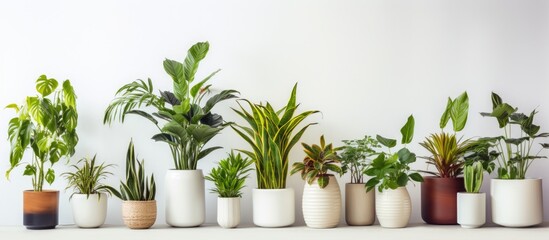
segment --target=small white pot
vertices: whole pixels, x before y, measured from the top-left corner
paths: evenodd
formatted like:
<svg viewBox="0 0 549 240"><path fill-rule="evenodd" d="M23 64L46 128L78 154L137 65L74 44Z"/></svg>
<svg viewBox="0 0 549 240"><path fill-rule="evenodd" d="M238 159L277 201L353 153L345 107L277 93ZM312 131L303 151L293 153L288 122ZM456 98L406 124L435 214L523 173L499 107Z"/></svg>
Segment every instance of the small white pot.
<svg viewBox="0 0 549 240"><path fill-rule="evenodd" d="M283 227L292 225L295 221L295 196L294 189L290 188L284 189L252 189L253 207L253 221L256 226L263 227Z"/></svg>
<svg viewBox="0 0 549 240"><path fill-rule="evenodd" d="M379 222L382 227L389 228L402 228L407 226L411 215L411 202L409 194L406 187L400 187L393 190L391 189L383 190L383 192L376 192L376 214L378 218Z"/></svg>
<svg viewBox="0 0 549 240"><path fill-rule="evenodd" d="M373 224L375 220L375 191L366 192L365 184L361 183L347 183L345 186L345 217L347 225L356 226L364 226Z"/></svg>
<svg viewBox="0 0 549 240"><path fill-rule="evenodd" d="M98 194L90 194L88 198L86 194L76 194L72 195L70 201L73 212L73 218L75 223L78 227L85 228L95 228L99 227L104 224L106 218L107 212L107 194L103 193Z"/></svg>
<svg viewBox="0 0 549 240"><path fill-rule="evenodd" d="M202 170L198 169L196 170L168 170L165 178L166 194L166 208L165 206L166 223L174 227L195 227L204 223L205 219L205 182Z"/></svg>
<svg viewBox="0 0 549 240"><path fill-rule="evenodd" d="M337 226L340 222L341 196L339 186L335 177L333 176L329 176L329 184L323 189L319 187L317 180L316 180L311 184L305 183L302 201L302 207L304 219L307 226L313 228L332 228Z"/></svg>
<svg viewBox="0 0 549 240"><path fill-rule="evenodd" d="M543 220L543 207L542 184L542 179L536 179L506 180L500 179L491 179L491 195L492 221L499 225L507 227L526 227L541 224Z"/></svg>
<svg viewBox="0 0 549 240"><path fill-rule="evenodd" d="M464 228L476 228L480 227L485 224L486 218L486 193L476 193L458 192L457 195L457 222Z"/></svg>
<svg viewBox="0 0 549 240"><path fill-rule="evenodd" d="M220 226L224 228L233 228L237 227L240 223L240 197L228 198L224 198L218 197L217 202L217 221Z"/></svg>

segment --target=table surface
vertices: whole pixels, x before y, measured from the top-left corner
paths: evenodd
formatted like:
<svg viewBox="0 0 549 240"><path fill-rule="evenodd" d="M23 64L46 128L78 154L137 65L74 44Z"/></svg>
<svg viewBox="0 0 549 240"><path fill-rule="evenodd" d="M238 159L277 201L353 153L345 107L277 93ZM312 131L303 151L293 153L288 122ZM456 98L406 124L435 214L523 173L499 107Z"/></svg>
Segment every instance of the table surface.
<svg viewBox="0 0 549 240"><path fill-rule="evenodd" d="M303 226L295 226L284 228L262 228L246 225L233 229L225 229L212 224L206 224L202 226L193 228L172 228L166 225L156 225L146 230L132 230L123 226L105 225L97 229L82 229L72 225L63 225L51 230L28 230L21 226L6 226L0 227L0 240L28 239L53 239L58 240L62 239L83 240L91 239L96 240L123 239L134 240L147 239L160 239L164 240L175 239L179 240L186 239L196 240L201 239L221 239L225 240L236 239L248 240L255 239L265 240L272 239L312 239L317 240L328 239L332 240L347 239L373 240L392 239L398 240L417 239L426 240L430 239L442 240L456 239L465 240L476 239L499 240L507 239L518 240L522 239L533 240L537 239L549 240L549 223L545 223L539 226L528 228L508 228L492 226L487 226L476 229L465 229L458 226L447 226L420 224L410 224L407 228L393 229L383 228L378 225L368 226L348 226L344 225L330 229L314 229Z"/></svg>

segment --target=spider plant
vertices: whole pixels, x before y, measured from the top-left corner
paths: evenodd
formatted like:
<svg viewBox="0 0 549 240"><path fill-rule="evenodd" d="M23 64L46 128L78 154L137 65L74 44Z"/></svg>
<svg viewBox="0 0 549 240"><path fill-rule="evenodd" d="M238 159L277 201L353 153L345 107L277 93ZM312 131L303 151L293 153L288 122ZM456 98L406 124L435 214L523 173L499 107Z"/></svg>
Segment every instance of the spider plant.
<svg viewBox="0 0 549 240"><path fill-rule="evenodd" d="M253 162L251 159L242 157L240 153L236 154L232 151L227 158L223 159L219 162L218 166L212 169L209 175L205 177L205 179L211 181L215 184L215 188L212 189L212 192L217 193L220 198L233 198L243 196L241 191L245 186L245 180L248 176L248 174L252 169L250 167Z"/></svg>
<svg viewBox="0 0 549 240"><path fill-rule="evenodd" d="M310 123L302 127L294 135L293 132L304 119L319 111L306 111L294 116L299 105L296 102L296 97L297 83L293 88L289 101L285 107L277 111L267 102L265 105L252 103L247 100L241 100L248 104L250 111L245 110L239 102L240 110L232 109L247 122L249 126L235 125L230 125L250 146L254 150L239 150L253 160L255 164L257 176L257 184L259 189L280 189L285 188L289 161L289 153L293 146L297 143L308 127L316 123Z"/></svg>
<svg viewBox="0 0 549 240"><path fill-rule="evenodd" d="M208 100L204 99L210 92L211 85L207 82L220 70L216 71L192 86L200 62L204 59L209 49L209 42L198 42L190 48L183 64L167 58L163 63L165 71L170 75L173 81L173 92L167 91L161 91L155 95L152 81L137 80L122 87L116 93L117 97L111 102L106 111L103 122L109 124L116 120L123 122L127 114L135 114L141 116L150 121L157 127L160 132L151 138L155 140L167 143L171 151L175 169L182 170L195 170L198 162L212 152L222 147L216 146L204 149L205 145L222 130L226 127L222 116L211 112L214 106L219 102L236 97L237 91L233 90L224 90L212 96ZM140 109L152 106L156 111L151 114ZM166 122L161 124L158 120Z"/></svg>
<svg viewBox="0 0 549 240"><path fill-rule="evenodd" d="M297 162L293 164L291 173L292 175L300 171L302 179L307 181L310 186L317 178L318 186L323 189L329 184L329 177L328 170L342 175L342 169L336 164L340 163L340 158L337 153L342 147L336 148L335 149L331 143L326 145L323 134L320 139L320 145L313 144L313 145L302 143L306 156L302 162Z"/></svg>
<svg viewBox="0 0 549 240"><path fill-rule="evenodd" d="M130 141L127 152L126 161L126 181L120 183L120 191L117 190L111 187L106 187L112 194L124 201L150 201L155 199L156 190L156 186L153 173L150 178L145 176L144 160L138 162L135 152L133 141Z"/></svg>
<svg viewBox="0 0 549 240"><path fill-rule="evenodd" d="M88 199L90 194L97 194L103 190L109 194L110 187L100 182L105 179L109 175L114 175L106 170L114 165L110 164L101 163L100 165L96 165L96 155L91 159L84 158L78 161L77 164L71 165L75 172L66 172L62 174L68 182L66 189L72 188L73 190L71 197L75 194L85 194Z"/></svg>

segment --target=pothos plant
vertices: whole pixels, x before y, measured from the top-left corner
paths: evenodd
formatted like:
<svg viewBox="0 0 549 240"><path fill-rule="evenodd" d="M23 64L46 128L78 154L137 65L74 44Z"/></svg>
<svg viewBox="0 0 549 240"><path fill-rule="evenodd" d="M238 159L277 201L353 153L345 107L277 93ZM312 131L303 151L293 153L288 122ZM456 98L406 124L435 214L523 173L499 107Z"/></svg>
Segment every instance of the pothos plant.
<svg viewBox="0 0 549 240"><path fill-rule="evenodd" d="M364 171L371 161L371 157L376 155L377 153L376 149L380 148L381 146L377 140L370 136L365 135L363 139L349 140L342 140L345 144L342 148L342 153L340 154L343 174L344 173L350 172L351 176L351 183L363 183L364 175Z"/></svg>
<svg viewBox="0 0 549 240"><path fill-rule="evenodd" d="M8 133L8 138L11 144L10 157L10 167L5 174L8 179L12 170L18 166L25 165L23 175L32 177L33 191L42 191L45 182L52 184L55 179L55 172L52 166L63 158L69 159L75 152L75 147L79 141L76 131L78 116L76 106L76 96L73 88L69 80L65 80L60 90L58 80L42 75L36 80L36 89L39 95L26 97L25 101L22 105L14 104L9 104L6 108L14 109L17 116L9 120ZM27 149L31 149L32 157L30 162L23 163L22 160Z"/></svg>
<svg viewBox="0 0 549 240"><path fill-rule="evenodd" d="M541 147L537 152L534 148L537 139L549 137L549 133L539 133L541 127L534 124L534 118L537 112L535 109L529 114L519 113L518 109L503 101L501 97L496 93L492 93L491 95L493 110L489 113L481 113L482 116L496 118L499 126L503 131L503 135L494 137L483 138L479 140L489 144L491 151L484 151L491 156L495 157L495 161L498 165L497 172L499 179L524 179L529 168L535 159L546 158L545 156L539 156L542 150L549 148L549 143L540 143Z"/></svg>
<svg viewBox="0 0 549 240"><path fill-rule="evenodd" d="M137 80L122 87L116 93L117 97L112 101L105 112L104 123L110 123L116 120L124 122L126 114L135 114L143 117L153 123L161 133L153 135L152 139L167 143L171 151L175 169L182 170L193 170L197 168L198 161L221 147L217 146L204 148L209 141L228 125L219 114L212 112L213 107L219 102L236 97L237 91L233 90L223 90L209 98L205 97L210 94L211 85L207 82L220 70L215 71L200 81L193 84L200 63L205 57L209 49L209 42L198 42L190 48L183 63L168 59L163 62L165 71L170 75L173 81L173 91L160 91L155 95L152 80ZM154 108L156 112L150 113L140 110L148 107Z"/></svg>
<svg viewBox="0 0 549 240"><path fill-rule="evenodd" d="M391 139L376 135L376 139L384 146L388 148L386 151L382 151L372 162L365 171L365 174L372 177L365 185L369 192L377 186L379 192L389 189L396 189L399 187L405 187L410 180L418 182L422 182L423 180L422 176L418 173L410 169L409 165L416 161L416 155L406 148L406 144L410 143L413 140L415 120L411 114L406 123L400 130L402 137L401 143L405 146L395 153L390 150L397 145L396 139Z"/></svg>

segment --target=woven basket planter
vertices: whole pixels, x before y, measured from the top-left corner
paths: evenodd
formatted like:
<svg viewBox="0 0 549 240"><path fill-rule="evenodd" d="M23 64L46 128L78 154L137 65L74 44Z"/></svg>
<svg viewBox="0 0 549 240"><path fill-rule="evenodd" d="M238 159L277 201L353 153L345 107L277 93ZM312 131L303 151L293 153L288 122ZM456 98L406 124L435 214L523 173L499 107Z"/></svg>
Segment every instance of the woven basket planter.
<svg viewBox="0 0 549 240"><path fill-rule="evenodd" d="M122 215L124 223L126 226L132 229L145 229L149 228L154 224L156 220L157 211L156 200L150 201L123 201L122 206Z"/></svg>

